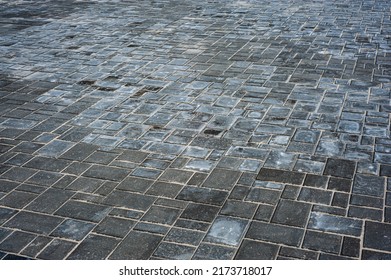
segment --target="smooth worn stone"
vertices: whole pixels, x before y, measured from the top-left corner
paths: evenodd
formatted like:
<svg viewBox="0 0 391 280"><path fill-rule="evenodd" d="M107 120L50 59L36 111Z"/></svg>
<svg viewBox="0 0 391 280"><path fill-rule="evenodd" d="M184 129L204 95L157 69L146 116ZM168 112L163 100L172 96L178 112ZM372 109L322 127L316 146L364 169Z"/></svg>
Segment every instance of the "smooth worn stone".
<svg viewBox="0 0 391 280"><path fill-rule="evenodd" d="M385 179L381 177L366 175L361 174L357 174L355 177L353 184L353 193L377 197L383 197L385 190Z"/></svg>
<svg viewBox="0 0 391 280"><path fill-rule="evenodd" d="M223 244L234 246L238 245L241 239L245 233L248 223L248 221L230 217L218 216L212 224L210 229L205 238L205 241L212 243Z"/></svg>
<svg viewBox="0 0 391 280"><path fill-rule="evenodd" d="M322 213L317 213L315 212L311 214L310 219L308 223L308 228L313 229L320 230L326 232L331 232L343 234L345 235L360 236L361 234L363 224L362 221L352 219L343 217L333 216Z"/></svg>

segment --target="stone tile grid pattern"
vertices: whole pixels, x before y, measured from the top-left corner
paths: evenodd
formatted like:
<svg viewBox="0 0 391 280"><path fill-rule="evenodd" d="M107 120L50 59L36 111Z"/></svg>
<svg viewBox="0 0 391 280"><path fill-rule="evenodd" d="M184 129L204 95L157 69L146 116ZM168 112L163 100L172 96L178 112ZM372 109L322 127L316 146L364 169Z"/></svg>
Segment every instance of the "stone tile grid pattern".
<svg viewBox="0 0 391 280"><path fill-rule="evenodd" d="M391 221L390 57L391 20L386 16L391 7L388 1L294 1L240 1L186 1L145 1L130 3L126 1L38 1L34 6L24 2L3 2L0 19L0 259L373 259L391 259L390 225ZM25 10L37 15L32 19Z"/></svg>

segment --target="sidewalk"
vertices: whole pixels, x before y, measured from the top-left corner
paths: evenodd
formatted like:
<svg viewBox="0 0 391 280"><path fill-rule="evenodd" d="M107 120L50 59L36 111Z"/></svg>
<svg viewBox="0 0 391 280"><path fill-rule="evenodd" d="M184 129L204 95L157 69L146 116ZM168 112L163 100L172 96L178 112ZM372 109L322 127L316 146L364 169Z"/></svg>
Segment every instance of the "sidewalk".
<svg viewBox="0 0 391 280"><path fill-rule="evenodd" d="M346 259L391 259L391 140L390 136L391 50L391 2L387 0L365 1L220 0L216 1L161 0L151 1L39 1L34 3L22 1L0 1L0 259Z"/></svg>

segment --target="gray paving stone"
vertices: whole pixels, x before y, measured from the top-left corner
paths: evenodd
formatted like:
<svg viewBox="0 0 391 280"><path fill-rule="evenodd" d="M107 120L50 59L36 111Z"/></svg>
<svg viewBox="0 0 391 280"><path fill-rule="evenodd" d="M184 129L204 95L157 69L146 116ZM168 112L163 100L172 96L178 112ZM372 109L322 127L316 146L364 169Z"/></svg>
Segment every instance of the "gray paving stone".
<svg viewBox="0 0 391 280"><path fill-rule="evenodd" d="M80 243L76 248L67 258L69 260L98 260L105 259L109 255L119 242L119 241L113 238L97 235L90 235Z"/></svg>
<svg viewBox="0 0 391 280"><path fill-rule="evenodd" d="M269 244L267 243L250 240L245 239L241 245L236 256L235 257L236 260L272 260L276 259L276 258L279 248L277 245Z"/></svg>
<svg viewBox="0 0 391 280"><path fill-rule="evenodd" d="M282 225L270 224L262 222L253 221L250 226L245 237L247 238L265 241L280 244L284 244L292 246L298 246L300 243L304 235L304 230L298 228L283 226Z"/></svg>
<svg viewBox="0 0 391 280"><path fill-rule="evenodd" d="M162 237L148 233L143 232L131 231L123 241L119 245L110 256L109 259L116 260L133 259L138 260L147 259L151 256L162 239Z"/></svg>
<svg viewBox="0 0 391 280"><path fill-rule="evenodd" d="M310 204L293 201L287 200L280 200L280 201L276 209L273 217L272 222L281 224L294 226L299 227L303 227L306 225L309 214L311 208Z"/></svg>
<svg viewBox="0 0 391 280"><path fill-rule="evenodd" d="M96 204L82 202L80 201L68 201L60 208L55 212L55 215L66 217L70 218L79 219L92 222L99 222L112 210L108 207Z"/></svg>
<svg viewBox="0 0 391 280"><path fill-rule="evenodd" d="M60 224L63 220L62 218L45 215L21 211L8 221L4 226L11 228L19 229L24 231L41 234L48 234Z"/></svg>
<svg viewBox="0 0 391 280"><path fill-rule="evenodd" d="M38 259L55 260L63 260L72 250L76 245L76 243L68 241L56 239L53 240L53 241L48 244L45 248L37 257Z"/></svg>
<svg viewBox="0 0 391 280"><path fill-rule="evenodd" d="M383 197L384 195L385 183L385 179L381 177L367 175L357 174L355 177L353 184L353 193L377 197Z"/></svg>
<svg viewBox="0 0 391 280"><path fill-rule="evenodd" d="M362 221L351 219L349 218L333 216L321 213L315 212L311 214L310 219L308 223L308 228L312 229L319 230L326 232L331 232L338 233L346 235L359 236L361 235L363 225Z"/></svg>
<svg viewBox="0 0 391 280"><path fill-rule="evenodd" d="M333 235L325 233L318 232L312 231L307 231L303 242L303 247L306 248L314 250L318 250L331 253L336 253L338 254L341 249L342 237L337 235Z"/></svg>
<svg viewBox="0 0 391 280"><path fill-rule="evenodd" d="M145 211L146 210L152 205L156 198L155 198L151 196L135 194L136 193L130 193L122 191L114 191L105 198L103 202L107 205L122 207L130 209Z"/></svg>
<svg viewBox="0 0 391 280"><path fill-rule="evenodd" d="M193 257L194 260L228 260L232 259L236 251L232 248L211 244L204 244L202 243L198 248Z"/></svg>

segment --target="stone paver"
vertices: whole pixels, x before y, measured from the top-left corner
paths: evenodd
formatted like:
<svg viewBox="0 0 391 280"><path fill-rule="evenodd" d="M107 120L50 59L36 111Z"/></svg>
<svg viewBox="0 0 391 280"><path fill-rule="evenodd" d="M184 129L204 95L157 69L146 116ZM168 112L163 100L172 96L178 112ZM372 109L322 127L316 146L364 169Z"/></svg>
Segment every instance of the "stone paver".
<svg viewBox="0 0 391 280"><path fill-rule="evenodd" d="M38 0L34 1L0 1L0 259L391 259L391 140L390 136L391 90L391 37L390 0L303 1L282 0L270 1L191 1L187 0L107 1L103 0L77 1Z"/></svg>

